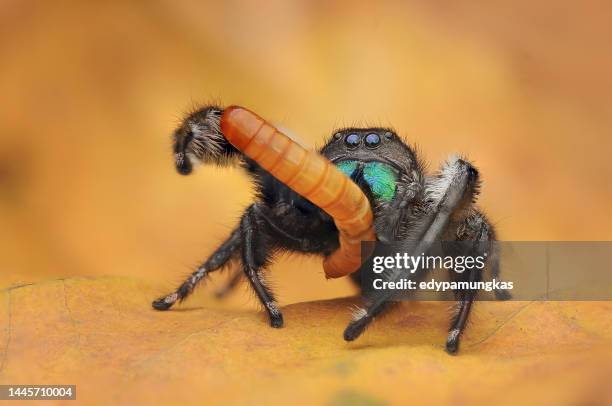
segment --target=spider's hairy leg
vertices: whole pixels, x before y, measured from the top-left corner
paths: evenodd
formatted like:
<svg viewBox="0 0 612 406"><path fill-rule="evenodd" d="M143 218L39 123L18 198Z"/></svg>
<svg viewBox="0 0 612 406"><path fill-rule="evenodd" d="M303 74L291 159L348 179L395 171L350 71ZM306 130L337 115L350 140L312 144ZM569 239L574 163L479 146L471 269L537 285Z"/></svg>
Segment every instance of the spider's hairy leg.
<svg viewBox="0 0 612 406"><path fill-rule="evenodd" d="M470 210L465 219L457 224L455 233L463 245L473 241L473 243L467 255L486 257L486 269L490 271L491 277L500 280L499 271L499 246L495 239L495 230L482 213L477 210ZM455 291L457 302L456 310L452 319L446 344L446 349L449 354L454 354L458 351L460 338L468 320L472 304L475 299L477 291L467 290ZM473 269L463 274L451 271L451 278L458 281L476 282L482 279L482 270ZM511 298L511 294L506 290L494 290L495 297L499 300L507 300Z"/></svg>
<svg viewBox="0 0 612 406"><path fill-rule="evenodd" d="M175 302L184 300L188 295L192 293L196 285L209 273L217 270L223 267L237 252L241 244L241 237L239 229L234 229L227 240L223 242L219 248L189 277L182 283L176 291L165 296L159 298L152 303L153 308L157 310L168 310Z"/></svg>
<svg viewBox="0 0 612 406"><path fill-rule="evenodd" d="M406 246L404 250L414 257L428 252L434 243L440 239L448 225L451 218L465 211L472 203L478 192L478 173L474 167L466 161L455 157L444 164L439 175L429 183L429 197L432 201L430 210L418 220L418 224L414 227L414 231L401 245ZM350 341L354 340L364 331L374 318L383 311L392 294L392 291L382 291L373 298L369 306L361 315L350 322L344 333L345 340ZM405 276L406 270L402 269L393 269L388 281L398 281ZM424 269L412 276L413 280L415 276L422 277L426 274Z"/></svg>
<svg viewBox="0 0 612 406"><path fill-rule="evenodd" d="M269 259L270 252L263 229L260 227L261 221L258 217L255 205L251 205L245 212L242 217L240 224L240 231L243 239L242 252L242 261L245 273L251 285L268 314L270 319L271 326L275 328L279 328L283 326L283 317L277 305L272 292L266 285L262 273Z"/></svg>
<svg viewBox="0 0 612 406"><path fill-rule="evenodd" d="M229 281L215 292L215 297L218 299L222 299L224 298L237 287L244 276L244 273L239 269L234 271L229 280Z"/></svg>
<svg viewBox="0 0 612 406"><path fill-rule="evenodd" d="M201 164L214 164L223 166L236 161L242 155L227 141L220 128L220 120L223 113L223 108L213 105L208 105L197 109L185 117L173 134L173 148L175 164L178 172L184 175L190 174L195 166Z"/></svg>
<svg viewBox="0 0 612 406"><path fill-rule="evenodd" d="M461 336L468 320L472 305L476 295L476 290L463 290L460 292L456 292L457 300L457 304L455 312L452 318L446 343L446 350L448 353L453 355L457 353ZM463 279L469 282L476 282L480 280L480 271L476 269L472 269L466 272L467 279Z"/></svg>
<svg viewBox="0 0 612 406"><path fill-rule="evenodd" d="M352 341L358 338L367 328L374 319L386 311L395 303L392 297L388 296L381 300L381 296L373 297L367 309L359 308L353 312L353 316L351 321L345 330L343 336L346 341ZM417 284L424 279L427 273L425 269L420 271L416 272L409 278ZM393 280L396 278L392 277L387 280ZM414 248L414 242L410 245ZM404 275L402 272L402 278ZM381 295L383 292L378 294Z"/></svg>
<svg viewBox="0 0 612 406"><path fill-rule="evenodd" d="M455 296L457 301L453 317L452 317L446 344L446 351L452 355L456 354L459 348L460 339L468 320L473 302L476 298L477 290L465 289L455 291ZM473 240L474 244L467 254L474 256L486 256L486 251L490 244L486 244L491 240L490 226L486 222L482 222L478 228L481 230L473 230L479 235ZM462 273L460 273L450 270L451 279L455 281L464 281L470 283L478 282L482 279L481 270L474 268Z"/></svg>

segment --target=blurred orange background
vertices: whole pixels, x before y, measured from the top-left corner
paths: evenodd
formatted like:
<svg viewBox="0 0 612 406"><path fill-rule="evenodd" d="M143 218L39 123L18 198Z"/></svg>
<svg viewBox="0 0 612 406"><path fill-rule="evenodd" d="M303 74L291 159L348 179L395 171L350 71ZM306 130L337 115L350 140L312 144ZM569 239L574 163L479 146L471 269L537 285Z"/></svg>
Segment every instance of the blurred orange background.
<svg viewBox="0 0 612 406"><path fill-rule="evenodd" d="M320 144L336 127L362 123L391 125L418 146L432 169L451 152L465 153L478 164L485 181L480 202L506 240L598 240L611 238L610 200L612 107L612 5L602 2L571 3L520 1L499 4L483 1L466 3L418 1L374 3L306 1L226 2L56 2L4 0L0 5L0 241L2 264L0 286L68 276L120 275L139 278L173 287L226 236L252 195L246 177L237 169L202 168L190 177L180 177L172 166L170 135L178 120L193 106L213 100L247 106L312 145ZM282 304L333 297L353 292L347 280L325 281L319 259L281 258L270 270ZM232 297L239 303L253 304L251 294Z"/></svg>

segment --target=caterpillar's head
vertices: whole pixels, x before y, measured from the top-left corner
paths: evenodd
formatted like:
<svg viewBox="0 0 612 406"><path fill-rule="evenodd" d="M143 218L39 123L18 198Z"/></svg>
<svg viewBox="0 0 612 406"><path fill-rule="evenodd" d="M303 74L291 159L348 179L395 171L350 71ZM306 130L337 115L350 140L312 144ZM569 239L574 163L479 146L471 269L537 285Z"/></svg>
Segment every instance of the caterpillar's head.
<svg viewBox="0 0 612 406"><path fill-rule="evenodd" d="M195 165L210 163L220 165L226 165L237 155L237 151L224 137L220 129L220 119L223 112L222 108L215 106L206 106L188 115L173 134L173 145L175 165L180 174L187 175L191 173Z"/></svg>

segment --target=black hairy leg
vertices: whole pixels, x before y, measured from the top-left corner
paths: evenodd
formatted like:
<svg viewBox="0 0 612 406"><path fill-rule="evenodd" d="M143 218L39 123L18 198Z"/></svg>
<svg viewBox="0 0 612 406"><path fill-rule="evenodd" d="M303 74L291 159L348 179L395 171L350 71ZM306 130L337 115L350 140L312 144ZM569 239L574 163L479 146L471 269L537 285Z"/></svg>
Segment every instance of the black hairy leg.
<svg viewBox="0 0 612 406"><path fill-rule="evenodd" d="M262 273L269 259L270 251L264 234L257 217L257 210L254 205L251 205L242 216L240 224L240 231L243 239L242 250L242 260L244 272L256 294L269 315L271 327L278 328L283 327L283 317L276 303L273 295L270 289L266 286Z"/></svg>
<svg viewBox="0 0 612 406"><path fill-rule="evenodd" d="M237 252L241 244L241 238L240 229L234 229L227 240L223 242L219 248L194 272L182 283L176 291L153 301L152 305L155 310L168 310L175 302L183 300L192 293L197 284L209 273L217 270L223 267Z"/></svg>
<svg viewBox="0 0 612 406"><path fill-rule="evenodd" d="M467 323L473 302L476 295L476 290L463 290L459 292L456 292L457 302L455 313L452 319L446 343L446 351L450 354L454 354L458 351L460 338ZM473 269L465 273L467 277L461 279L470 282L478 282L481 278L480 271L476 269Z"/></svg>
<svg viewBox="0 0 612 406"><path fill-rule="evenodd" d="M446 163L442 169L439 176L433 180L429 186L428 196L432 201L430 210L418 220L411 235L401 244L406 246L405 251L417 255L428 252L434 243L442 237L452 217L465 210L470 206L478 192L478 173L474 167L466 161L461 159L456 159ZM375 317L384 310L392 295L391 291L382 291L374 297L368 307L357 312L345 330L344 335L344 340L351 341L359 337ZM404 277L406 271L402 269L393 269L388 281L397 281ZM412 280L416 277L424 278L425 270L421 270L413 275Z"/></svg>
<svg viewBox="0 0 612 406"><path fill-rule="evenodd" d="M472 207L467 211L467 215L463 219L459 219L451 228L456 230L456 238L460 241L472 241L476 243L474 249L478 250L480 255L486 256L486 267L491 279L495 279L502 282L500 275L500 245L496 240L495 229L488 221L483 213ZM512 296L509 291L502 289L496 289L494 293L496 300L510 300Z"/></svg>
<svg viewBox="0 0 612 406"><path fill-rule="evenodd" d="M224 285L215 292L215 297L218 299L222 299L224 298L237 287L244 276L244 273L240 270L235 270L225 285Z"/></svg>
<svg viewBox="0 0 612 406"><path fill-rule="evenodd" d="M383 301L378 297L374 298L369 306L365 309L361 308L357 308L353 313L351 321L345 330L343 336L346 341L352 341L358 338L365 330L373 320L391 307L395 303L392 297L386 296ZM413 274L410 279L418 284L426 275L425 269ZM353 278L354 283L359 284L357 277Z"/></svg>
<svg viewBox="0 0 612 406"><path fill-rule="evenodd" d="M499 278L499 248L495 241L495 233L493 228L479 211L471 210L458 228L458 236L460 241L465 241L465 246L470 252L462 253L473 256L487 256L486 267L490 270L491 278ZM459 348L460 339L468 321L472 305L478 290L461 290L455 292L457 303L450 327L446 343L446 351L450 354L455 354ZM451 278L456 281L477 282L482 279L482 270L473 269L464 273L450 272ZM495 297L499 300L507 300L512 297L507 290L495 290ZM468 248L469 241L472 241L471 248Z"/></svg>
<svg viewBox="0 0 612 406"><path fill-rule="evenodd" d="M458 290L454 292L457 301L452 318L446 343L446 351L450 354L456 354L458 350L461 336L467 324L473 302L476 296L477 290ZM482 222L478 227L477 233L478 235L474 242L471 252L465 253L474 256L482 256L486 255L486 248L489 248L490 233L489 224ZM463 273L458 273L451 270L450 275L451 279L455 281L464 281L471 283L477 282L482 279L481 270L476 269L472 269Z"/></svg>
<svg viewBox="0 0 612 406"><path fill-rule="evenodd" d="M258 229L266 232L266 236L268 240L274 242L276 246L284 250L308 253L317 253L326 249L333 250L333 247L329 247L330 242L322 239L315 239L304 236L312 228L316 228L317 218L312 219L312 216L306 216L293 207L283 202L268 206L262 207L262 203L253 205L251 214L261 225L258 224ZM237 287L244 276L244 272L240 271L236 271L224 285L215 292L215 296L221 300ZM293 196L294 202L300 197ZM280 188L276 184L275 188Z"/></svg>

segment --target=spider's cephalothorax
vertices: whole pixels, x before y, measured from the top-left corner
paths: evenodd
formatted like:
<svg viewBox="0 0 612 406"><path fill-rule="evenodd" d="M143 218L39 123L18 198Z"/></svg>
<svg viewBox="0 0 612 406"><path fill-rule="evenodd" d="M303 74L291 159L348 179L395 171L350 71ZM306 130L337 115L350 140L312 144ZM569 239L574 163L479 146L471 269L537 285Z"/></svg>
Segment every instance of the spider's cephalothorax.
<svg viewBox="0 0 612 406"><path fill-rule="evenodd" d="M495 239L494 230L485 217L474 205L479 189L478 172L467 160L456 157L448 159L436 174L427 176L415 152L390 128L347 128L335 132L319 152L361 188L368 199L373 210L376 235L379 241L417 241L419 249L426 251L434 240L487 242ZM221 131L220 122L224 110L216 106L207 106L189 115L174 133L174 148L176 169L182 174L189 174L196 163L209 163L223 165L232 162L241 164L256 184L256 201L247 208L230 236L176 291L153 302L153 307L158 310L167 310L175 303L186 298L207 274L221 268L235 256L241 260L243 271L268 314L272 327L282 327L283 318L270 289L265 283L262 272L274 253L281 250L327 256L339 248L338 231L333 220L326 212L292 190L230 144ZM385 309L391 298L383 292L356 313L344 333L344 338L349 341L358 337L375 317ZM458 307L452 321L446 346L448 353L456 353L475 295L474 291L457 292ZM499 273L498 254L488 256L488 268L494 278ZM478 270L454 276L472 281L481 277ZM235 286L238 279L234 277L229 286ZM350 275L357 281L359 272Z"/></svg>
<svg viewBox="0 0 612 406"><path fill-rule="evenodd" d="M371 202L375 215L375 223L378 239L382 241L392 241L405 238L405 231L400 216L417 194L422 193L424 185L423 166L412 149L391 129L383 128L346 128L336 132L320 152L363 189ZM415 200L413 210L418 210L419 206Z"/></svg>

